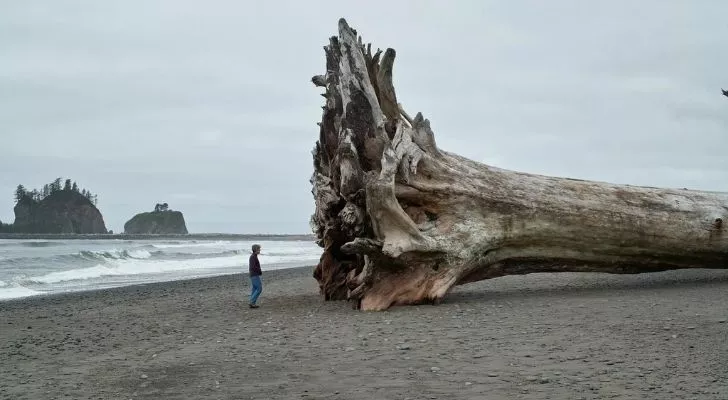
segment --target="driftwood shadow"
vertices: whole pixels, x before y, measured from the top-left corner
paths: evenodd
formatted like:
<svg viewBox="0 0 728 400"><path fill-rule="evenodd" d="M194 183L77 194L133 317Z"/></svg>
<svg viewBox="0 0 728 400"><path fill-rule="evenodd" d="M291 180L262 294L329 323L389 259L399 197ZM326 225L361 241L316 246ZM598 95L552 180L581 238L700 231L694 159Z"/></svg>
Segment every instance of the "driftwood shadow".
<svg viewBox="0 0 728 400"><path fill-rule="evenodd" d="M502 277L487 281L474 282L457 287L443 300L442 304L485 302L497 300L510 300L540 297L550 298L557 297L572 297L577 298L614 292L647 292L657 290L695 288L699 288L711 285L728 285L728 271L708 269L691 269L639 274L622 275L594 273L564 273L565 279L559 281L558 273L538 274ZM533 283L536 275L544 276L544 281ZM502 280L509 280L505 284Z"/></svg>

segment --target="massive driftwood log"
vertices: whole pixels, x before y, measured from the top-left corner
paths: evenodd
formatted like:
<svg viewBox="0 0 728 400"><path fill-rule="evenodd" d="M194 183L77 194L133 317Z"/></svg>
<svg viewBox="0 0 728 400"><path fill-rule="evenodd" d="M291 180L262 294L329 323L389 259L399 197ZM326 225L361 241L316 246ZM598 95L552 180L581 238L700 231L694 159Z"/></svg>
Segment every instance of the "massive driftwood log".
<svg viewBox="0 0 728 400"><path fill-rule="evenodd" d="M326 74L312 77L313 84L326 89L319 138L313 152L315 170L311 180L316 208L311 221L323 253L314 273L325 300L352 300L362 310L382 310L394 305L437 302L455 285L507 275L540 272L581 271L615 273L638 273L684 268L728 268L728 236L724 222L728 216L728 194L720 193L620 185L515 172L485 165L439 149L430 122L419 113L413 119L401 108L392 80L394 49L373 53L344 19L339 20L339 37L331 37L326 52Z"/></svg>

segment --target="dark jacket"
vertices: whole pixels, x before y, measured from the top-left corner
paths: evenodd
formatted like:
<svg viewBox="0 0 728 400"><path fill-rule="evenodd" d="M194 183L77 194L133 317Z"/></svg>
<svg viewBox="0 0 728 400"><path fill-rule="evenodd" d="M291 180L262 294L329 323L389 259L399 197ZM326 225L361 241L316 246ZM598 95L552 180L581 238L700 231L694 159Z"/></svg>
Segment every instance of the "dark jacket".
<svg viewBox="0 0 728 400"><path fill-rule="evenodd" d="M258 276L262 275L262 271L260 265L257 255L258 254L252 253L249 259L249 274L251 277L254 276Z"/></svg>

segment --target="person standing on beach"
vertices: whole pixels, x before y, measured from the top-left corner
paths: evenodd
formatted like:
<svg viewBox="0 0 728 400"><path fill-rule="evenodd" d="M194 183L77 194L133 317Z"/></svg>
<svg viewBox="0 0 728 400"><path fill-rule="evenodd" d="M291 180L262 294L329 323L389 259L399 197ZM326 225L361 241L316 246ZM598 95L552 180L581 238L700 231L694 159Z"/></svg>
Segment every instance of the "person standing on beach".
<svg viewBox="0 0 728 400"><path fill-rule="evenodd" d="M258 298L262 292L262 283L261 278L262 272L258 258L261 248L257 243L252 246L252 253L249 259L249 277L251 281L251 292L249 302L249 308L258 308L257 301Z"/></svg>

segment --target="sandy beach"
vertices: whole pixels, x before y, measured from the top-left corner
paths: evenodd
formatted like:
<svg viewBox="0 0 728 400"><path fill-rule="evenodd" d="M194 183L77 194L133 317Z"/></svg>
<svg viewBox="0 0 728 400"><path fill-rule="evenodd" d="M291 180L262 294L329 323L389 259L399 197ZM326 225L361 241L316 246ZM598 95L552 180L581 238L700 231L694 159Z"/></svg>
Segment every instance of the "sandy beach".
<svg viewBox="0 0 728 400"><path fill-rule="evenodd" d="M538 274L500 278L459 287L439 305L397 307L385 312L365 313L353 310L346 302L322 302L309 267L265 272L261 309L247 309L248 276L234 275L0 302L0 399L520 399L728 399L728 271L679 271L627 276L592 274Z"/></svg>

